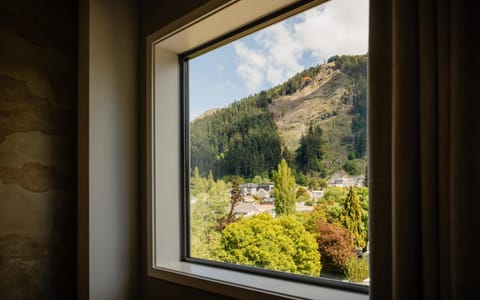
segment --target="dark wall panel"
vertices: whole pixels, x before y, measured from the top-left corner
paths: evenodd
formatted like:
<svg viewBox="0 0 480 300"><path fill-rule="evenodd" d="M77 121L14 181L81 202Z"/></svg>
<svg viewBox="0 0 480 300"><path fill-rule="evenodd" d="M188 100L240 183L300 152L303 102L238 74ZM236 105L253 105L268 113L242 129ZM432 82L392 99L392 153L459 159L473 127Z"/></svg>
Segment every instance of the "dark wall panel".
<svg viewBox="0 0 480 300"><path fill-rule="evenodd" d="M0 5L0 299L75 299L76 289L76 117L77 93L77 41L78 1L48 0L44 1L24 0L7 1L1 0Z"/></svg>

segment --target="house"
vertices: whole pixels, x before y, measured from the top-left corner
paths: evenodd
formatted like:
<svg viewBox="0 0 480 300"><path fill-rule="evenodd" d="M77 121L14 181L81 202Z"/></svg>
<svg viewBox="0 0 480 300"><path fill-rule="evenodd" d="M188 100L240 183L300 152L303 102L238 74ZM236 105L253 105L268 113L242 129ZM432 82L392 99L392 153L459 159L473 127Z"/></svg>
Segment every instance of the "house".
<svg viewBox="0 0 480 300"><path fill-rule="evenodd" d="M355 184L354 180L351 178L337 178L335 179L334 179L330 182L330 186L339 187L347 187L354 186Z"/></svg>
<svg viewBox="0 0 480 300"><path fill-rule="evenodd" d="M257 194L258 186L257 184L253 183L243 183L245 184L240 184L239 186L241 193L245 196L252 196Z"/></svg>
<svg viewBox="0 0 480 300"><path fill-rule="evenodd" d="M324 196L324 191L322 190L311 190L313 191L309 191L310 197L313 199L318 199Z"/></svg>
<svg viewBox="0 0 480 300"><path fill-rule="evenodd" d="M260 211L254 204L249 203L245 203L241 202L242 203L237 203L234 208L235 214L235 215L239 216L243 216L248 217L257 214L261 213L261 209Z"/></svg>
<svg viewBox="0 0 480 300"><path fill-rule="evenodd" d="M260 188L257 193L257 194L261 201L262 200L263 200L270 197L270 192L265 190L262 188Z"/></svg>
<svg viewBox="0 0 480 300"><path fill-rule="evenodd" d="M262 183L264 184L258 184L258 190L262 189L268 192L271 192L273 190L274 186L274 184L272 183L267 183L269 184Z"/></svg>

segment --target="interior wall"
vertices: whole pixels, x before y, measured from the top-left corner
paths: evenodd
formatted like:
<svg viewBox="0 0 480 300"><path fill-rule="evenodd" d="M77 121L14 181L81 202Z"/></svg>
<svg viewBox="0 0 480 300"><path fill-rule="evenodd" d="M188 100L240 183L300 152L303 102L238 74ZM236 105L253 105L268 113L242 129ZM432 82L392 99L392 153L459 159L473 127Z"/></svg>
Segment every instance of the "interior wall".
<svg viewBox="0 0 480 300"><path fill-rule="evenodd" d="M138 207L139 203L138 190L138 53L138 27L137 0L81 0L79 60L79 154L78 159L79 173L79 299L116 299L138 299Z"/></svg>
<svg viewBox="0 0 480 300"><path fill-rule="evenodd" d="M0 3L0 299L73 299L76 293L76 121L77 93L77 39L78 1L47 0L41 1L27 0L1 1Z"/></svg>

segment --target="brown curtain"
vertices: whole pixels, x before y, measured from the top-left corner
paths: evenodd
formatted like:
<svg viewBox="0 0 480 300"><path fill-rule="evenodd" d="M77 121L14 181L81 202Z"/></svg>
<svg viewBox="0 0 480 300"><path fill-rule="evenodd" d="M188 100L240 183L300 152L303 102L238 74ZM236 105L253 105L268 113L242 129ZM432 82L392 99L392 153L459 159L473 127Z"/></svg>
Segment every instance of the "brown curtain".
<svg viewBox="0 0 480 300"><path fill-rule="evenodd" d="M371 275L371 300L403 299L475 299L480 293L480 216L480 75L480 32L479 28L480 12L475 6L476 1L445 0L370 0L369 93L369 155Z"/></svg>

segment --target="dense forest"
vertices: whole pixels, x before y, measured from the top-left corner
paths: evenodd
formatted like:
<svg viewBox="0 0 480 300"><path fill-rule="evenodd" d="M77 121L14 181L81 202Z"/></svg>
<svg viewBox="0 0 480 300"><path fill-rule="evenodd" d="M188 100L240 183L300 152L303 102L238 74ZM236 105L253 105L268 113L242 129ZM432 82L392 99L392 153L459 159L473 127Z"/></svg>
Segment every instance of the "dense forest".
<svg viewBox="0 0 480 300"><path fill-rule="evenodd" d="M306 176L327 177L328 175L322 163L325 151L322 129L319 125L310 123L307 133L300 138L299 148L295 151L290 151L284 147L273 115L269 107L273 100L279 97L292 94L302 88L302 78L316 78L321 68L321 64L296 74L284 83L265 91L249 96L211 114L199 117L190 123L190 141L191 167L198 167L200 174L205 177L211 170L215 178L223 178L227 176L239 176L250 179L259 176L270 179L273 171L283 157L287 160L299 182L305 182L301 179ZM347 89L351 102L351 135L349 144L352 150L348 155L349 161L364 157L366 153L366 89L367 55L356 56L335 56L330 58L327 63L335 63L335 69L339 70L349 78ZM343 168L355 168L346 164Z"/></svg>

